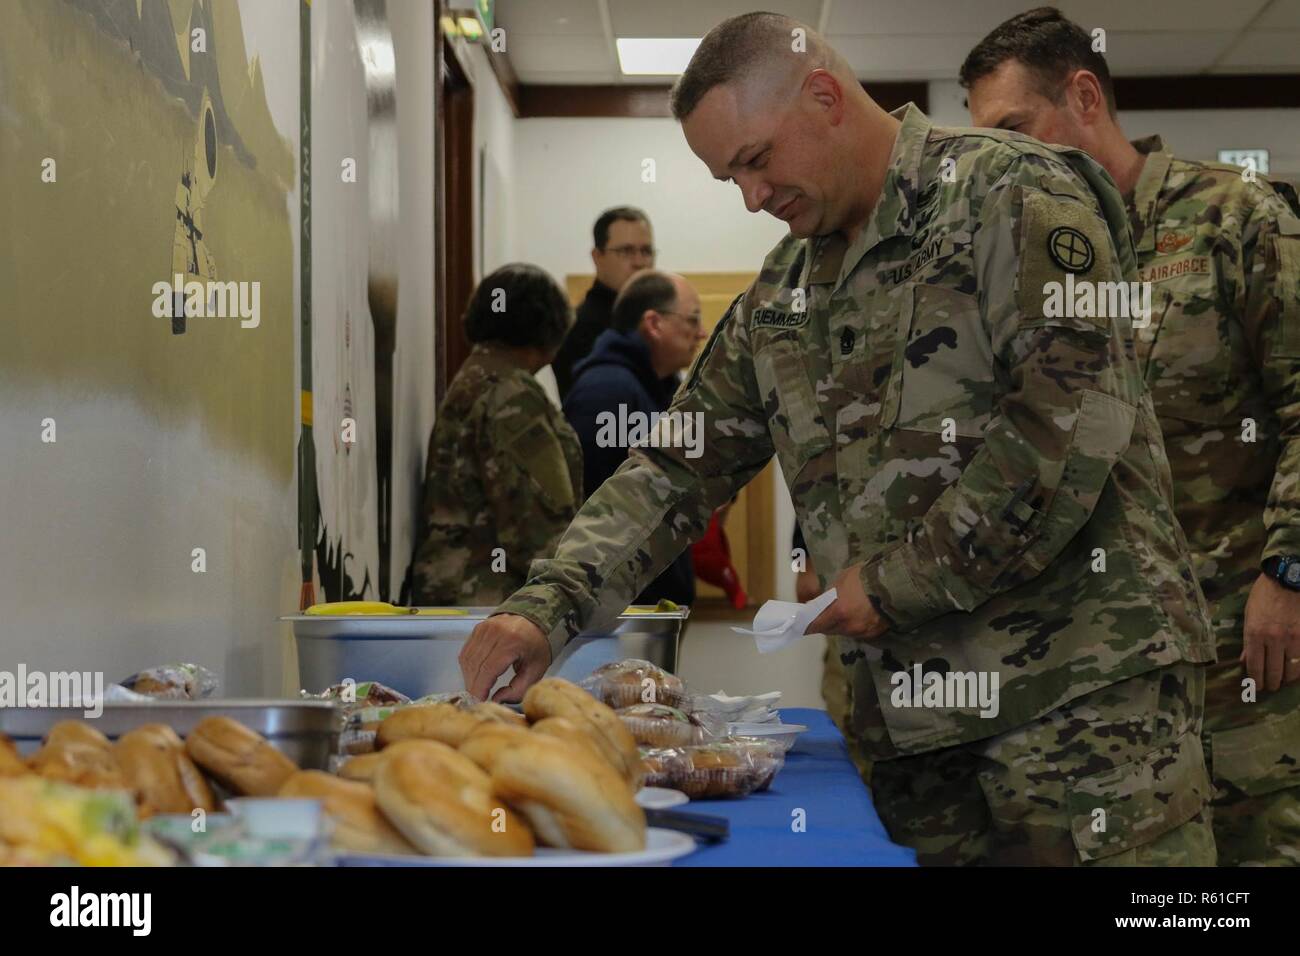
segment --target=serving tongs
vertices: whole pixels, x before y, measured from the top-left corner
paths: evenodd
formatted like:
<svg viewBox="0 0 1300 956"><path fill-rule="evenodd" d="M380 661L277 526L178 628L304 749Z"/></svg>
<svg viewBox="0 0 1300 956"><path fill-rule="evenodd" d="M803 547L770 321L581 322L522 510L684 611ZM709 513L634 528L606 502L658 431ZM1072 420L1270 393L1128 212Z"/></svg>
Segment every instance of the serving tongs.
<svg viewBox="0 0 1300 956"><path fill-rule="evenodd" d="M707 843L715 843L725 841L729 836L729 822L726 818L670 809L645 809L645 817L649 826L685 833Z"/></svg>

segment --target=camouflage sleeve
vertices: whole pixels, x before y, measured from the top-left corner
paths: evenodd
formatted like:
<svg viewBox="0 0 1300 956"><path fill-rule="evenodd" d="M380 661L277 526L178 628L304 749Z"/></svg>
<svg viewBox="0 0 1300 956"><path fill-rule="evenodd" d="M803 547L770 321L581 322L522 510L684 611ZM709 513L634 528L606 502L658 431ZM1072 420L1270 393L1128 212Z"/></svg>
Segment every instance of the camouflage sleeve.
<svg viewBox="0 0 1300 956"><path fill-rule="evenodd" d="M1300 554L1300 215L1280 196L1269 191L1254 207L1243 228L1240 272L1243 288L1239 298L1244 328L1260 370L1265 395L1280 424L1280 452L1264 515L1267 538L1261 561L1274 556Z"/></svg>
<svg viewBox="0 0 1300 956"><path fill-rule="evenodd" d="M1128 241L1127 225L1099 215L1097 198L1068 167L1035 155L1021 155L996 179L976 213L973 247L977 300L998 383L993 412L981 446L956 481L938 497L906 539L871 559L862 569L863 586L898 631L905 632L950 611L967 611L1044 571L1089 519L1115 462L1129 445L1142 386L1131 358L1125 356L1123 328L1114 318L1073 317L1063 300L1068 264L1073 284L1125 281L1125 261L1116 250Z"/></svg>
<svg viewBox="0 0 1300 956"><path fill-rule="evenodd" d="M539 388L509 389L497 397L484 417L479 443L480 473L484 476L483 489L508 570L515 581L523 581L534 558L548 553L577 510L578 503L568 461L555 427L557 419L544 392ZM568 427L561 419L557 425Z"/></svg>
<svg viewBox="0 0 1300 956"><path fill-rule="evenodd" d="M527 584L497 608L497 613L519 614L534 622L548 635L553 657L579 631L611 624L643 586L705 532L712 510L724 503L756 475L775 453L754 379L748 337L737 299L717 326L655 434L661 447L633 448L626 462L587 500L557 546L554 556L533 562ZM678 441L667 440L675 429Z"/></svg>

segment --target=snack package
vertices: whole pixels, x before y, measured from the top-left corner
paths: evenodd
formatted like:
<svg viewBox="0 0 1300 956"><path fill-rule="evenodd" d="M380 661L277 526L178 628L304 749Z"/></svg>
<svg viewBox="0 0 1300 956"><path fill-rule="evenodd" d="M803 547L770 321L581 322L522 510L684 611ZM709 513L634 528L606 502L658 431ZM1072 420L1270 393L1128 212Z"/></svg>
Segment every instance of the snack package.
<svg viewBox="0 0 1300 956"><path fill-rule="evenodd" d="M649 748L642 751L642 760L646 770L645 785L665 787L680 790L692 799L741 797L769 786L784 762L784 755L767 742L755 739L724 738L701 744L676 748Z"/></svg>
<svg viewBox="0 0 1300 956"><path fill-rule="evenodd" d="M629 659L603 665L579 682L579 686L615 710L641 703L657 703L679 708L687 701L687 688L681 678L648 661L636 659Z"/></svg>
<svg viewBox="0 0 1300 956"><path fill-rule="evenodd" d="M410 703L409 697L376 681L335 684L318 694L301 691L303 699L337 700L342 702L338 754L348 755L372 752L379 724L397 709Z"/></svg>
<svg viewBox="0 0 1300 956"><path fill-rule="evenodd" d="M782 692L776 691L758 695L732 696L720 691L709 695L692 695L684 708L698 717L708 713L723 726L727 723L757 723L780 722L780 716L777 710Z"/></svg>
<svg viewBox="0 0 1300 956"><path fill-rule="evenodd" d="M650 747L682 747L700 743L704 736L704 729L697 720L680 709L659 703L639 703L616 711L633 736L638 745Z"/></svg>
<svg viewBox="0 0 1300 956"><path fill-rule="evenodd" d="M157 699L182 700L197 700L211 697L219 690L220 682L216 674L208 668L192 663L162 665L149 668L131 676L120 682L121 686L134 693Z"/></svg>

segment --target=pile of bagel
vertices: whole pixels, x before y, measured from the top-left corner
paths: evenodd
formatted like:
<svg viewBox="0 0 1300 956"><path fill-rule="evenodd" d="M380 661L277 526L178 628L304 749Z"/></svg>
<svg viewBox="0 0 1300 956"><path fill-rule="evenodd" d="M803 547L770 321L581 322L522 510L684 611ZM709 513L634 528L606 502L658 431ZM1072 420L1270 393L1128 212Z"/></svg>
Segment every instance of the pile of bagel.
<svg viewBox="0 0 1300 956"><path fill-rule="evenodd" d="M280 789L279 795L320 798L335 827L335 843L343 849L364 853L418 853L440 856L530 856L538 846L602 852L631 852L646 848L646 821L634 798L643 771L635 740L615 712L572 683L550 677L531 687L523 701L523 714L491 702L463 708L447 702L398 709L379 726L375 753L353 757L341 766L338 777L312 770L293 774Z"/></svg>
<svg viewBox="0 0 1300 956"><path fill-rule="evenodd" d="M206 717L183 739L163 724L142 725L112 742L89 724L71 721L54 726L39 751L24 760L9 741L0 738L0 777L33 774L83 788L121 790L133 795L139 817L218 809L220 795L319 799L332 824L332 840L339 849L356 853L510 857L532 855L538 846L602 852L630 852L646 848L646 820L634 797L644 773L635 738L614 711L575 684L550 677L531 687L523 701L523 715L496 703L410 705L398 709L378 726L375 752L352 757L335 774L301 769L260 735L227 716Z"/></svg>

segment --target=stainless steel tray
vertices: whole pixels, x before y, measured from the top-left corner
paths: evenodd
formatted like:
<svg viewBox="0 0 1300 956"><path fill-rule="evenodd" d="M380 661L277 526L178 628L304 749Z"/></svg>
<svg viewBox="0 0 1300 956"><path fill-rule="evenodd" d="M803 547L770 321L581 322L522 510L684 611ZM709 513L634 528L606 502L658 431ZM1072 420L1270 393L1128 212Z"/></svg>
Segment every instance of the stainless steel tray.
<svg viewBox="0 0 1300 956"><path fill-rule="evenodd" d="M475 626L496 611L491 607L443 608L457 613L446 615L350 615L328 616L288 615L280 619L292 623L298 651L300 686L315 694L345 679L379 681L412 697L464 689L458 662L460 649ZM609 631L583 633L571 640L548 670L548 674L577 681L605 662L629 658L646 659L674 673L677 668L680 637L689 613L689 606L675 611L656 611L649 606L629 608ZM509 671L497 685L508 683Z"/></svg>
<svg viewBox="0 0 1300 956"><path fill-rule="evenodd" d="M0 731L13 739L22 754L32 753L52 726L66 720L85 721L113 740L144 723L165 723L184 738L201 720L211 716L228 716L264 737L303 769L328 769L329 756L336 751L340 720L336 702L284 699L220 699L195 701L157 701L145 703L105 703L101 717L86 719L83 708L0 708Z"/></svg>

